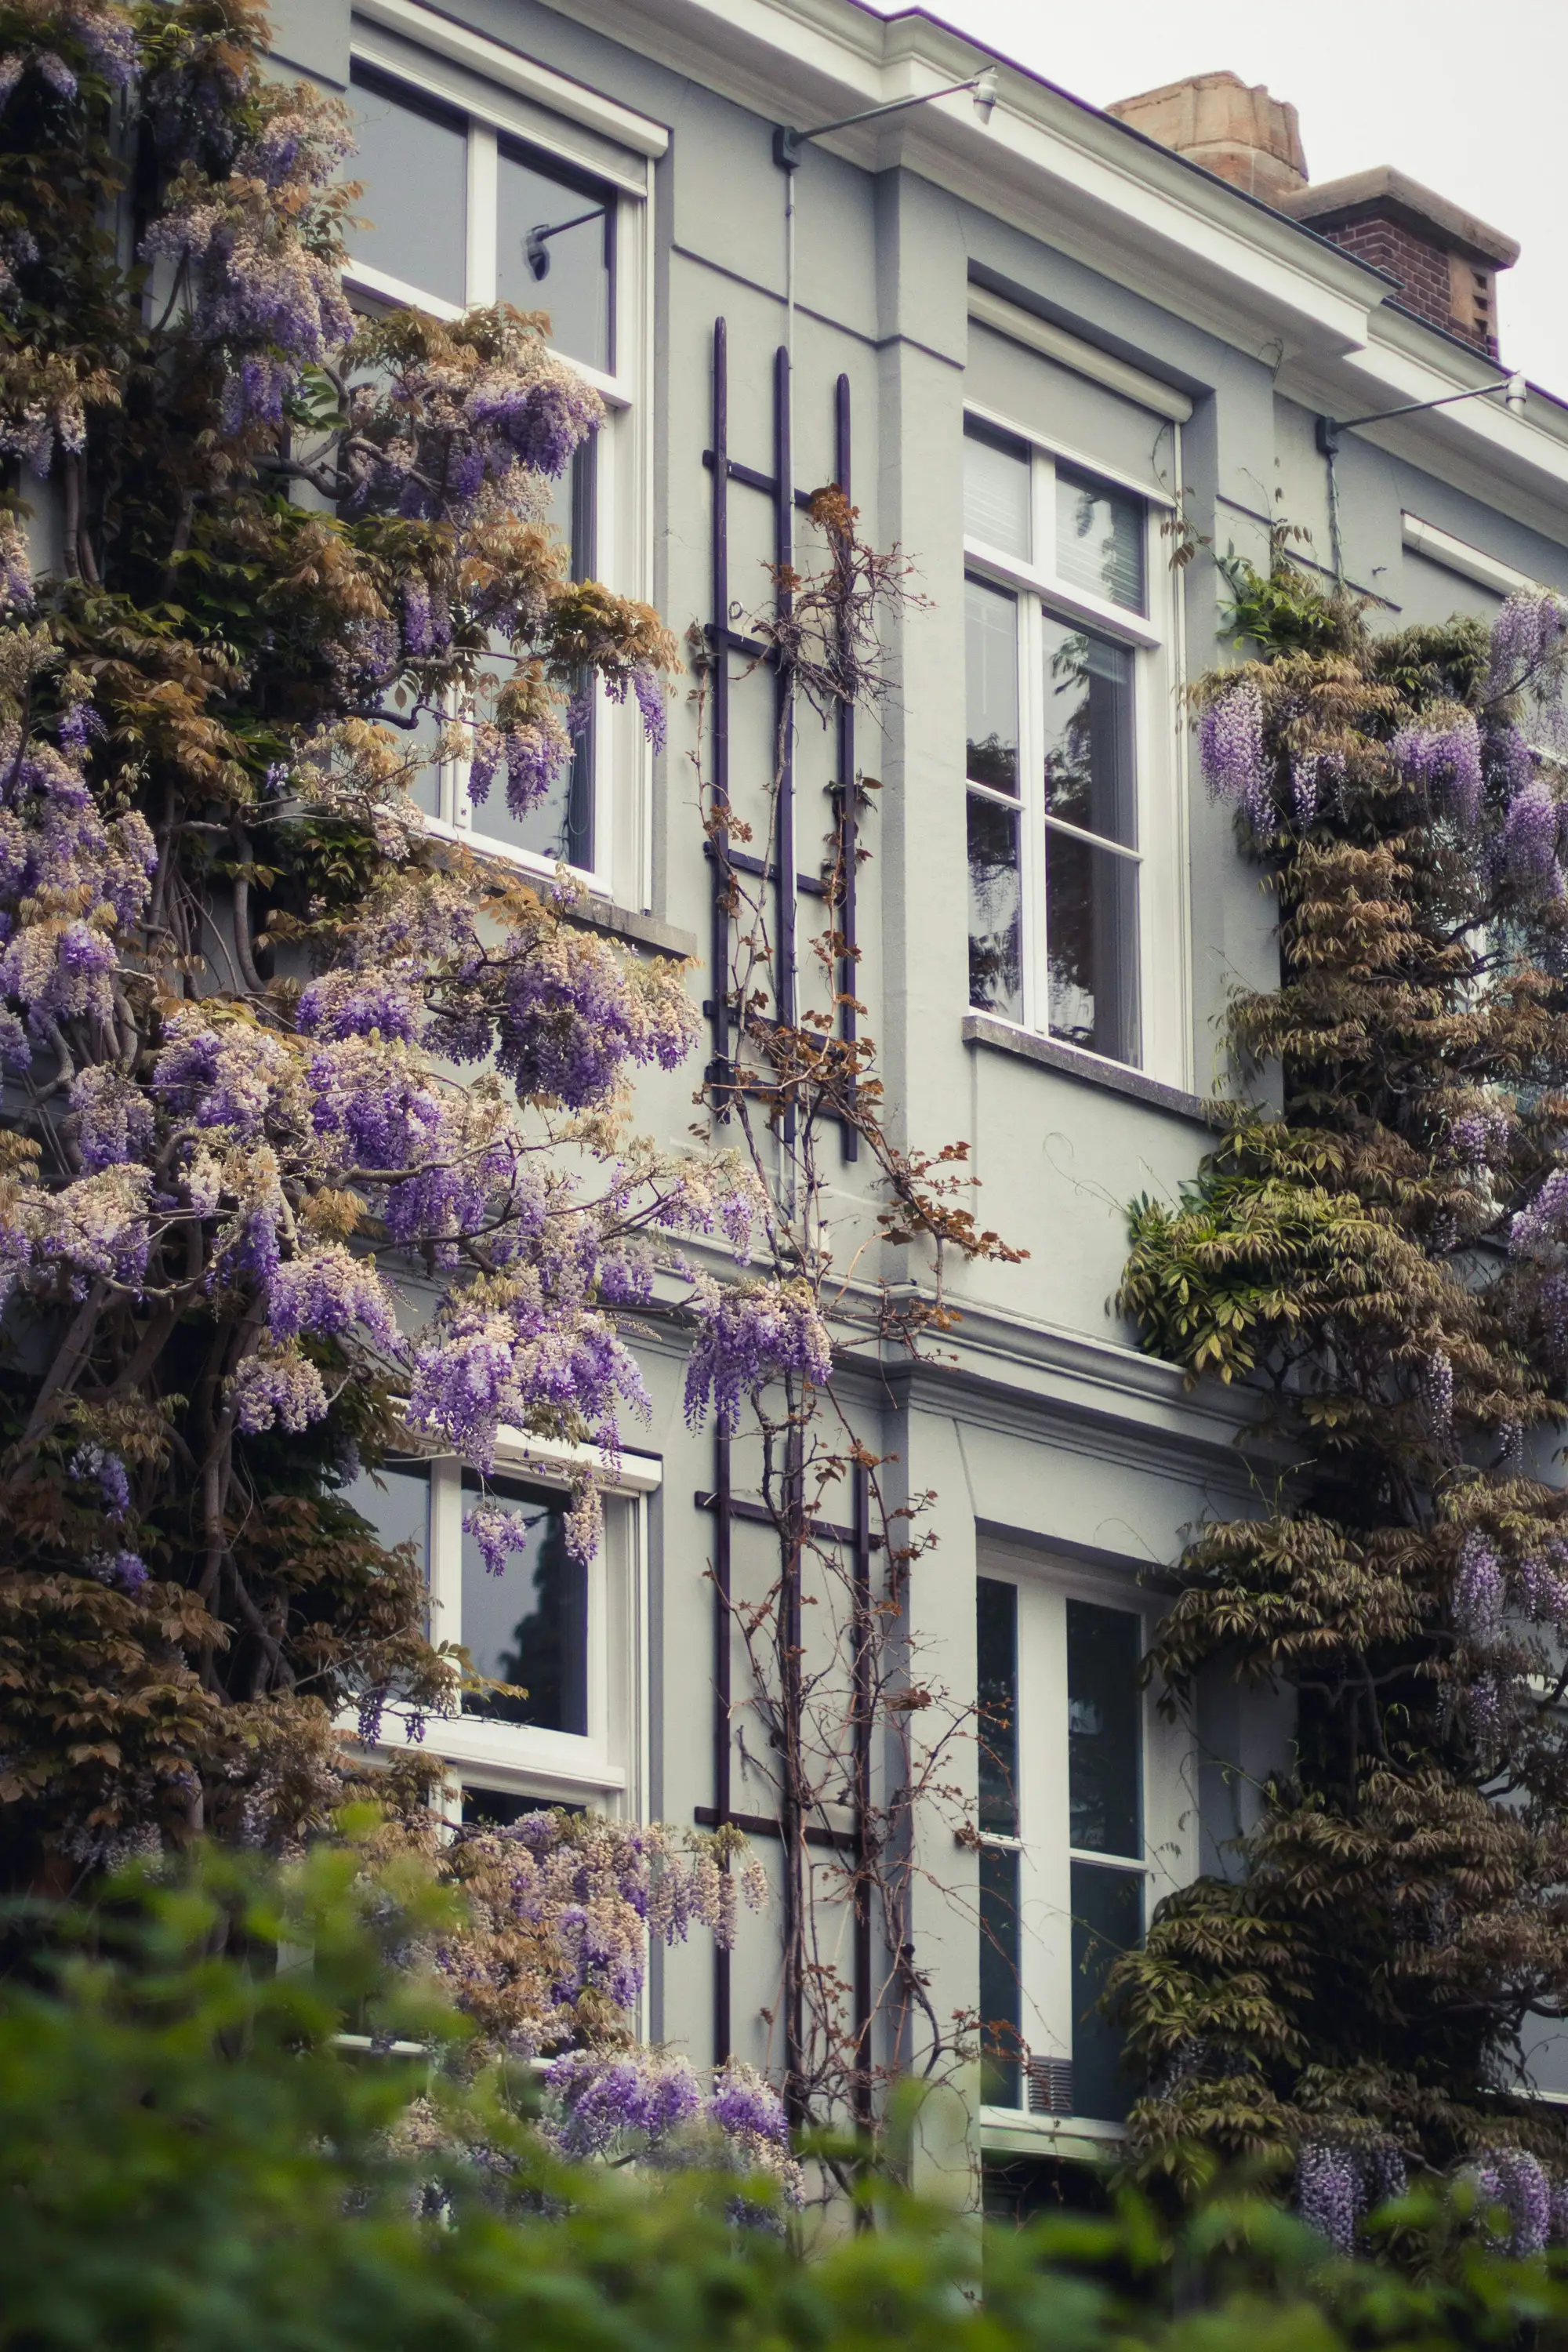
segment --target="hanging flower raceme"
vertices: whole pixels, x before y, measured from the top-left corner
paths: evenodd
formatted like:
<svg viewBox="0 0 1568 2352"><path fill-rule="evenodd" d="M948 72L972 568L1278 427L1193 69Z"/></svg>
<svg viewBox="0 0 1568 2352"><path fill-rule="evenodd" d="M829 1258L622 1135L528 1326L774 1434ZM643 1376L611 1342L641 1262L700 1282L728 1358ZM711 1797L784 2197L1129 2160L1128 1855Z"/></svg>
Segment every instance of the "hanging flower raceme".
<svg viewBox="0 0 1568 2352"><path fill-rule="evenodd" d="M1561 807L1543 780L1536 779L1526 784L1510 804L1504 823L1503 851L1509 875L1517 888L1530 897L1545 902L1562 898L1564 889L1563 869L1558 857Z"/></svg>
<svg viewBox="0 0 1568 2352"><path fill-rule="evenodd" d="M753 1907L766 1896L752 1867L736 1874L720 1867L744 1849L737 1832L704 1834L541 1810L503 1830L467 1829L452 1847L452 1874L467 1898L470 1927L437 1950L437 1964L485 2040L524 2057L557 2050L589 2032L600 2042L625 2042L625 2018L644 1988L649 1941L674 1942L698 1921L726 1948L734 1937L736 1892Z"/></svg>
<svg viewBox="0 0 1568 2352"><path fill-rule="evenodd" d="M1362 2192L1355 2156L1350 2149L1325 2143L1309 2143L1298 2152L1294 2198L1300 2218L1324 2238L1336 2253L1346 2256L1353 2253L1356 2224L1361 2208Z"/></svg>
<svg viewBox="0 0 1568 2352"><path fill-rule="evenodd" d="M1272 771L1265 745L1262 696L1255 681L1243 679L1218 691L1203 708L1198 729L1200 761L1209 793L1242 810L1260 832L1274 822Z"/></svg>
<svg viewBox="0 0 1568 2352"><path fill-rule="evenodd" d="M482 590L494 525L501 524L504 500L530 506L529 482L560 478L580 443L604 421L599 396L573 368L550 353L535 323L503 305L447 324L411 311L362 328L348 357L349 371L360 378L349 399L350 433L342 453L352 505L391 504L406 520L482 526L470 560L478 575L469 587Z"/></svg>
<svg viewBox="0 0 1568 2352"><path fill-rule="evenodd" d="M1507 2148L1489 2152L1462 2170L1458 2178L1469 2185L1482 2209L1500 2207L1507 2217L1506 2251L1514 2257L1527 2257L1542 2252L1553 2235L1553 2197L1552 2186L1540 2161L1526 2150Z"/></svg>
<svg viewBox="0 0 1568 2352"><path fill-rule="evenodd" d="M1473 828L1479 817L1484 786L1480 734L1474 713L1455 708L1437 723L1413 724L1398 730L1393 739L1392 752L1402 777L1426 793L1435 809L1466 829Z"/></svg>
<svg viewBox="0 0 1568 2352"><path fill-rule="evenodd" d="M30 554L26 530L18 517L9 510L0 509L0 618L11 624L22 618L33 604L33 583Z"/></svg>
<svg viewBox="0 0 1568 2352"><path fill-rule="evenodd" d="M781 2100L762 2076L734 2060L715 2074L712 2092L705 2096L689 2060L679 2054L639 2049L612 2054L588 2049L564 2053L547 2068L543 2135L559 2154L572 2161L630 2158L664 2169L689 2166L728 2171L764 2186L780 2207L797 2208L804 2196L801 2169L789 2152L789 2132ZM766 2207L742 2198L734 2219L756 2222L768 2218Z"/></svg>
<svg viewBox="0 0 1568 2352"><path fill-rule="evenodd" d="M1510 1230L1510 1250L1515 1256L1552 1261L1568 1238L1568 1169L1554 1169L1540 1186L1532 1199L1513 1216Z"/></svg>
<svg viewBox="0 0 1568 2352"><path fill-rule="evenodd" d="M74 102L81 94L82 78L90 77L115 91L126 88L139 61L136 34L128 12L110 0L64 0L47 12L52 23L42 37L27 38L25 27L0 61L0 107L34 75L56 99ZM40 96L34 84L35 103Z"/></svg>
<svg viewBox="0 0 1568 2352"><path fill-rule="evenodd" d="M1487 688L1489 699L1495 701L1525 692L1546 700L1562 683L1565 609L1553 593L1524 588L1509 596L1498 615L1491 633Z"/></svg>
<svg viewBox="0 0 1568 2352"><path fill-rule="evenodd" d="M1462 1549L1454 1597L1455 1620L1462 1633L1473 1643L1482 1643L1495 1637L1501 1625L1506 1602L1503 1573L1494 1549L1481 1534L1471 1532Z"/></svg>
<svg viewBox="0 0 1568 2352"><path fill-rule="evenodd" d="M791 1375L817 1386L826 1385L832 1372L832 1343L809 1286L803 1280L723 1285L701 1276L694 1285L693 1308L699 1335L686 1370L685 1404L688 1421L695 1425L711 1404L720 1430L728 1433L735 1428L744 1397Z"/></svg>
<svg viewBox="0 0 1568 2352"><path fill-rule="evenodd" d="M332 214L320 201L352 143L345 111L299 86L294 90L270 89L258 101L271 112L268 122L226 178L210 181L194 163L185 165L143 242L143 257L168 265L186 291L185 331L197 347L216 356L225 367L224 423L231 433L255 422L277 424L305 365L320 364L353 335L354 322L341 285L342 255Z"/></svg>

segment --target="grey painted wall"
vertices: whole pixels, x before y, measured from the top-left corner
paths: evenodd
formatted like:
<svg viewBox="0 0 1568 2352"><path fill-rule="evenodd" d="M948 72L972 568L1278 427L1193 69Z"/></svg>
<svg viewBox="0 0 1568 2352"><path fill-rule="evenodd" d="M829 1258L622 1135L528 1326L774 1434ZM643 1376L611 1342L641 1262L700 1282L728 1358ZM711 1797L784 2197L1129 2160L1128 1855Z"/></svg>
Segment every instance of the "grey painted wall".
<svg viewBox="0 0 1568 2352"><path fill-rule="evenodd" d="M1234 1402L1184 1397L1178 1381L1134 1357L1113 1307L1130 1195L1173 1192L1197 1166L1206 1132L1193 1118L966 1040L961 469L970 278L1190 394L1180 491L1205 547L1181 578L1189 676L1221 656L1219 552L1263 553L1271 513L1305 522L1327 562L1326 483L1308 411L1275 396L1272 352L1252 356L901 169L873 175L811 149L797 177L796 480L807 488L830 477L833 380L848 375L854 415L854 492L867 536L908 551L924 595L892 632L901 688L860 736L863 767L881 779L862 895L860 992L883 1054L889 1130L900 1142L971 1141L985 1220L1031 1254L1020 1267L961 1271L954 1286L966 1313L942 1362L884 1385L868 1412L870 1442L892 1454L910 1493L934 1490L938 1546L916 1572L909 1608L924 1655L953 1689L973 1689L975 1563L988 1542L1155 1579L1205 1512L1250 1508ZM784 329L783 184L770 159L771 124L534 0L450 0L457 18L670 125L671 143L655 175L654 578L660 607L678 632L708 617L710 481L705 468L713 320L730 322L731 452L762 467L771 464L770 364ZM690 1500L711 1482L711 1444L684 1428L674 1355L649 1349L653 1424L638 1440L666 1463L651 1542L652 1802L678 1822L711 1800L710 1521ZM1523 571L1568 587L1568 550L1362 439L1341 457L1342 526L1348 574L1409 618L1495 608L1490 593L1404 549L1400 516L1406 509ZM1200 1092L1223 1081L1216 1026L1233 989L1267 984L1275 968L1271 908L1234 853L1228 816L1194 790L1184 846L1192 962L1191 1066ZM1201 1694L1198 1725L1203 1862L1224 1867L1224 1842L1246 1825L1255 1781L1287 1753L1289 1719L1278 1703L1216 1686ZM652 913L707 945L710 888L696 819L691 712L678 701L654 786ZM921 1961L942 2014L975 2005L973 1861L935 1822L915 1901ZM279 0L279 56L328 83L346 80L350 13L343 0ZM696 1945L675 1951L655 1974L652 2030L707 2058L711 1963ZM768 1924L749 1922L735 1962L736 2047L762 2063L776 2051L763 2013L777 1995ZM766 796L770 686L761 677L735 688L735 796L755 816ZM733 500L732 593L743 603L765 601L768 509L738 488ZM827 819L829 749L803 725L797 856L811 870ZM690 1120L690 1072L644 1089L644 1124L678 1139ZM870 1214L864 1168L845 1171L840 1207L852 1226ZM973 2149L932 2124L930 2162L962 2171ZM738 1576L766 1584L766 1546L738 1537ZM737 1763L736 1802L765 1804Z"/></svg>

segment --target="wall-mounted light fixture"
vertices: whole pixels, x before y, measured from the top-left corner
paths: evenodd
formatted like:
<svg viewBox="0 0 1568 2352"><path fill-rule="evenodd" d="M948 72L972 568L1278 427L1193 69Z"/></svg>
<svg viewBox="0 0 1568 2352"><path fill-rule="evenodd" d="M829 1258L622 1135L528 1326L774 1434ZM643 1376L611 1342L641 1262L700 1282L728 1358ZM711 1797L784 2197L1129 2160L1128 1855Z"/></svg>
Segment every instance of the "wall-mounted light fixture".
<svg viewBox="0 0 1568 2352"><path fill-rule="evenodd" d="M1316 420L1316 446L1326 461L1327 499L1332 574L1337 585L1344 583L1343 554L1336 460L1344 433L1366 425L1500 393L1510 414L1522 415L1526 407L1528 385L1523 373L1517 373L1491 383L1424 402L1410 403L1347 420L1336 420L1321 414Z"/></svg>
<svg viewBox="0 0 1568 2352"><path fill-rule="evenodd" d="M891 101L806 129L780 126L773 132L773 158L779 168L791 173L798 167L804 144L832 132L931 103L937 99L967 91L972 93L974 109L982 123L988 126L997 100L997 77L994 68L987 68L975 77L927 93Z"/></svg>
<svg viewBox="0 0 1568 2352"><path fill-rule="evenodd" d="M1341 435L1352 429L1502 392L1505 405L1511 414L1522 414L1526 405L1527 380L1521 372L1498 382L1428 401L1405 404L1388 410L1342 421L1321 415L1317 421L1317 444L1321 453L1331 457L1338 452Z"/></svg>
<svg viewBox="0 0 1568 2352"><path fill-rule="evenodd" d="M528 268L536 281L541 281L548 276L552 260L547 241L570 229L605 217L604 206L597 207L557 224L538 225L529 230L523 241L524 255Z"/></svg>

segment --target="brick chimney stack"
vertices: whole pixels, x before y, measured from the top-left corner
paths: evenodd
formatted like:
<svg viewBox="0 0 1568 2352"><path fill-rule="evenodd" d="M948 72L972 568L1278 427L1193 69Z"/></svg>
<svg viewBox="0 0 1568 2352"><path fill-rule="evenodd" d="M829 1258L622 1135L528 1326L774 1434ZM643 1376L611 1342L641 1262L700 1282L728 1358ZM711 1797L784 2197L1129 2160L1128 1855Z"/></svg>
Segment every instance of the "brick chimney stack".
<svg viewBox="0 0 1568 2352"><path fill-rule="evenodd" d="M1295 108L1226 71L1194 76L1113 104L1106 111L1314 230L1395 278L1403 306L1430 323L1497 357L1496 276L1520 257L1518 243L1393 167L1382 166L1315 186L1310 185Z"/></svg>
<svg viewBox="0 0 1568 2352"><path fill-rule="evenodd" d="M1519 244L1394 168L1384 165L1277 199L1279 208L1398 279L1405 306L1426 320L1498 356L1496 274L1518 261Z"/></svg>

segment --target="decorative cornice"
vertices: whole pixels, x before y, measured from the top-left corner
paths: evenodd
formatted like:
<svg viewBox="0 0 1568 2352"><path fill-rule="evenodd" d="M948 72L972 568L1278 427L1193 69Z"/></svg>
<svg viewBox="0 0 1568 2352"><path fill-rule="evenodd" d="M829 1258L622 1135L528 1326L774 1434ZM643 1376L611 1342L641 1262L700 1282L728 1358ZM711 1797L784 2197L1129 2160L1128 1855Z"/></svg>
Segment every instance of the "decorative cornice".
<svg viewBox="0 0 1568 2352"><path fill-rule="evenodd" d="M560 13L771 121L806 121L941 88L994 64L1000 97L988 129L981 126L966 96L937 100L887 122L838 133L822 143L869 171L901 165L1245 352L1278 362L1281 390L1339 415L1445 396L1493 374L1483 358L1388 305L1394 282L1311 230L917 8L887 19L849 0L543 0ZM1568 406L1533 389L1525 415L1477 401L1374 431L1460 488L1499 480L1510 512L1531 499L1568 520Z"/></svg>

